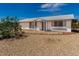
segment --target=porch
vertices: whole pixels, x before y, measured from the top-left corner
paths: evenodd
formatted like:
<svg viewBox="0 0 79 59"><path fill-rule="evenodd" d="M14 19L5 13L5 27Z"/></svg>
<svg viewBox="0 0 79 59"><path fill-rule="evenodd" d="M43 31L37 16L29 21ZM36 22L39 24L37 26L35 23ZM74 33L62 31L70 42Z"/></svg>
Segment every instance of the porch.
<svg viewBox="0 0 79 59"><path fill-rule="evenodd" d="M64 32L70 31L71 33L71 28L70 28L66 26L70 26L72 25L68 25L67 22L69 21L63 20L65 21L61 20L54 20L56 21L52 20L54 21L50 20L48 21L44 20L42 21L33 21L29 23L29 29L34 30L38 30L47 31L51 31Z"/></svg>

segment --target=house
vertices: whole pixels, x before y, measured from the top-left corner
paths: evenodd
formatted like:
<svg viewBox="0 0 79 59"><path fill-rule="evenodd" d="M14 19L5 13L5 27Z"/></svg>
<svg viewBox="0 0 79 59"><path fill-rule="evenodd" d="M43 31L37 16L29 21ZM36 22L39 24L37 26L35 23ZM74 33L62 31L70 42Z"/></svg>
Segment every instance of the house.
<svg viewBox="0 0 79 59"><path fill-rule="evenodd" d="M20 20L20 24L22 27L22 29L27 29L36 30L49 31L55 31L59 32L57 31L66 32L71 32L71 23L73 19L75 19L74 15L72 14L68 14L70 15L66 15L52 16L44 17L32 18L28 19Z"/></svg>

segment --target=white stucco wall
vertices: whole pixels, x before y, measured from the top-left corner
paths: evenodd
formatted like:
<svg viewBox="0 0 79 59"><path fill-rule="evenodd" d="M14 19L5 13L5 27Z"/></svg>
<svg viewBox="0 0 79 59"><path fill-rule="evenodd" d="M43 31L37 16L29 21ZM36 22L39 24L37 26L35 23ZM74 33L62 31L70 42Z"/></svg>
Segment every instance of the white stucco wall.
<svg viewBox="0 0 79 59"><path fill-rule="evenodd" d="M51 26L51 22L50 24L49 22L48 25L50 25L50 26L47 27L47 29L51 30L49 31L53 31L64 32L71 32L71 20L64 20L63 23L64 26L63 27L59 27Z"/></svg>

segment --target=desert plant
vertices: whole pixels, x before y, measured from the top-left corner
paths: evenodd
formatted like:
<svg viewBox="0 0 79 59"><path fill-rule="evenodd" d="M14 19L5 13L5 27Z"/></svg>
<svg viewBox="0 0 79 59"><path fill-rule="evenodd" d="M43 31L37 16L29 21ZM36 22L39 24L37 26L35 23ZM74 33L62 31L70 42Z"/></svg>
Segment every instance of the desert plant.
<svg viewBox="0 0 79 59"><path fill-rule="evenodd" d="M78 20L72 20L72 28L79 28L79 24Z"/></svg>
<svg viewBox="0 0 79 59"><path fill-rule="evenodd" d="M5 38L16 37L20 35L21 33L21 28L19 24L18 19L16 17L12 17L8 16L8 17L1 19L0 26L0 34L1 38Z"/></svg>

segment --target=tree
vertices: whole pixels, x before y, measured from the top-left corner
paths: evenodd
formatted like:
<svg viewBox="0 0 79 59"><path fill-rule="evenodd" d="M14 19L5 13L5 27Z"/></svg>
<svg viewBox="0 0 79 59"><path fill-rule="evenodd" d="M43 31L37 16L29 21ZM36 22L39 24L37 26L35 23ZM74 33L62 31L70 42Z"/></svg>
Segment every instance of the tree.
<svg viewBox="0 0 79 59"><path fill-rule="evenodd" d="M7 38L16 37L20 35L21 33L21 26L19 24L17 17L12 17L8 16L8 17L1 19L0 26L0 37L3 38Z"/></svg>
<svg viewBox="0 0 79 59"><path fill-rule="evenodd" d="M76 20L72 20L72 28L79 28L79 24L78 20L74 19Z"/></svg>

